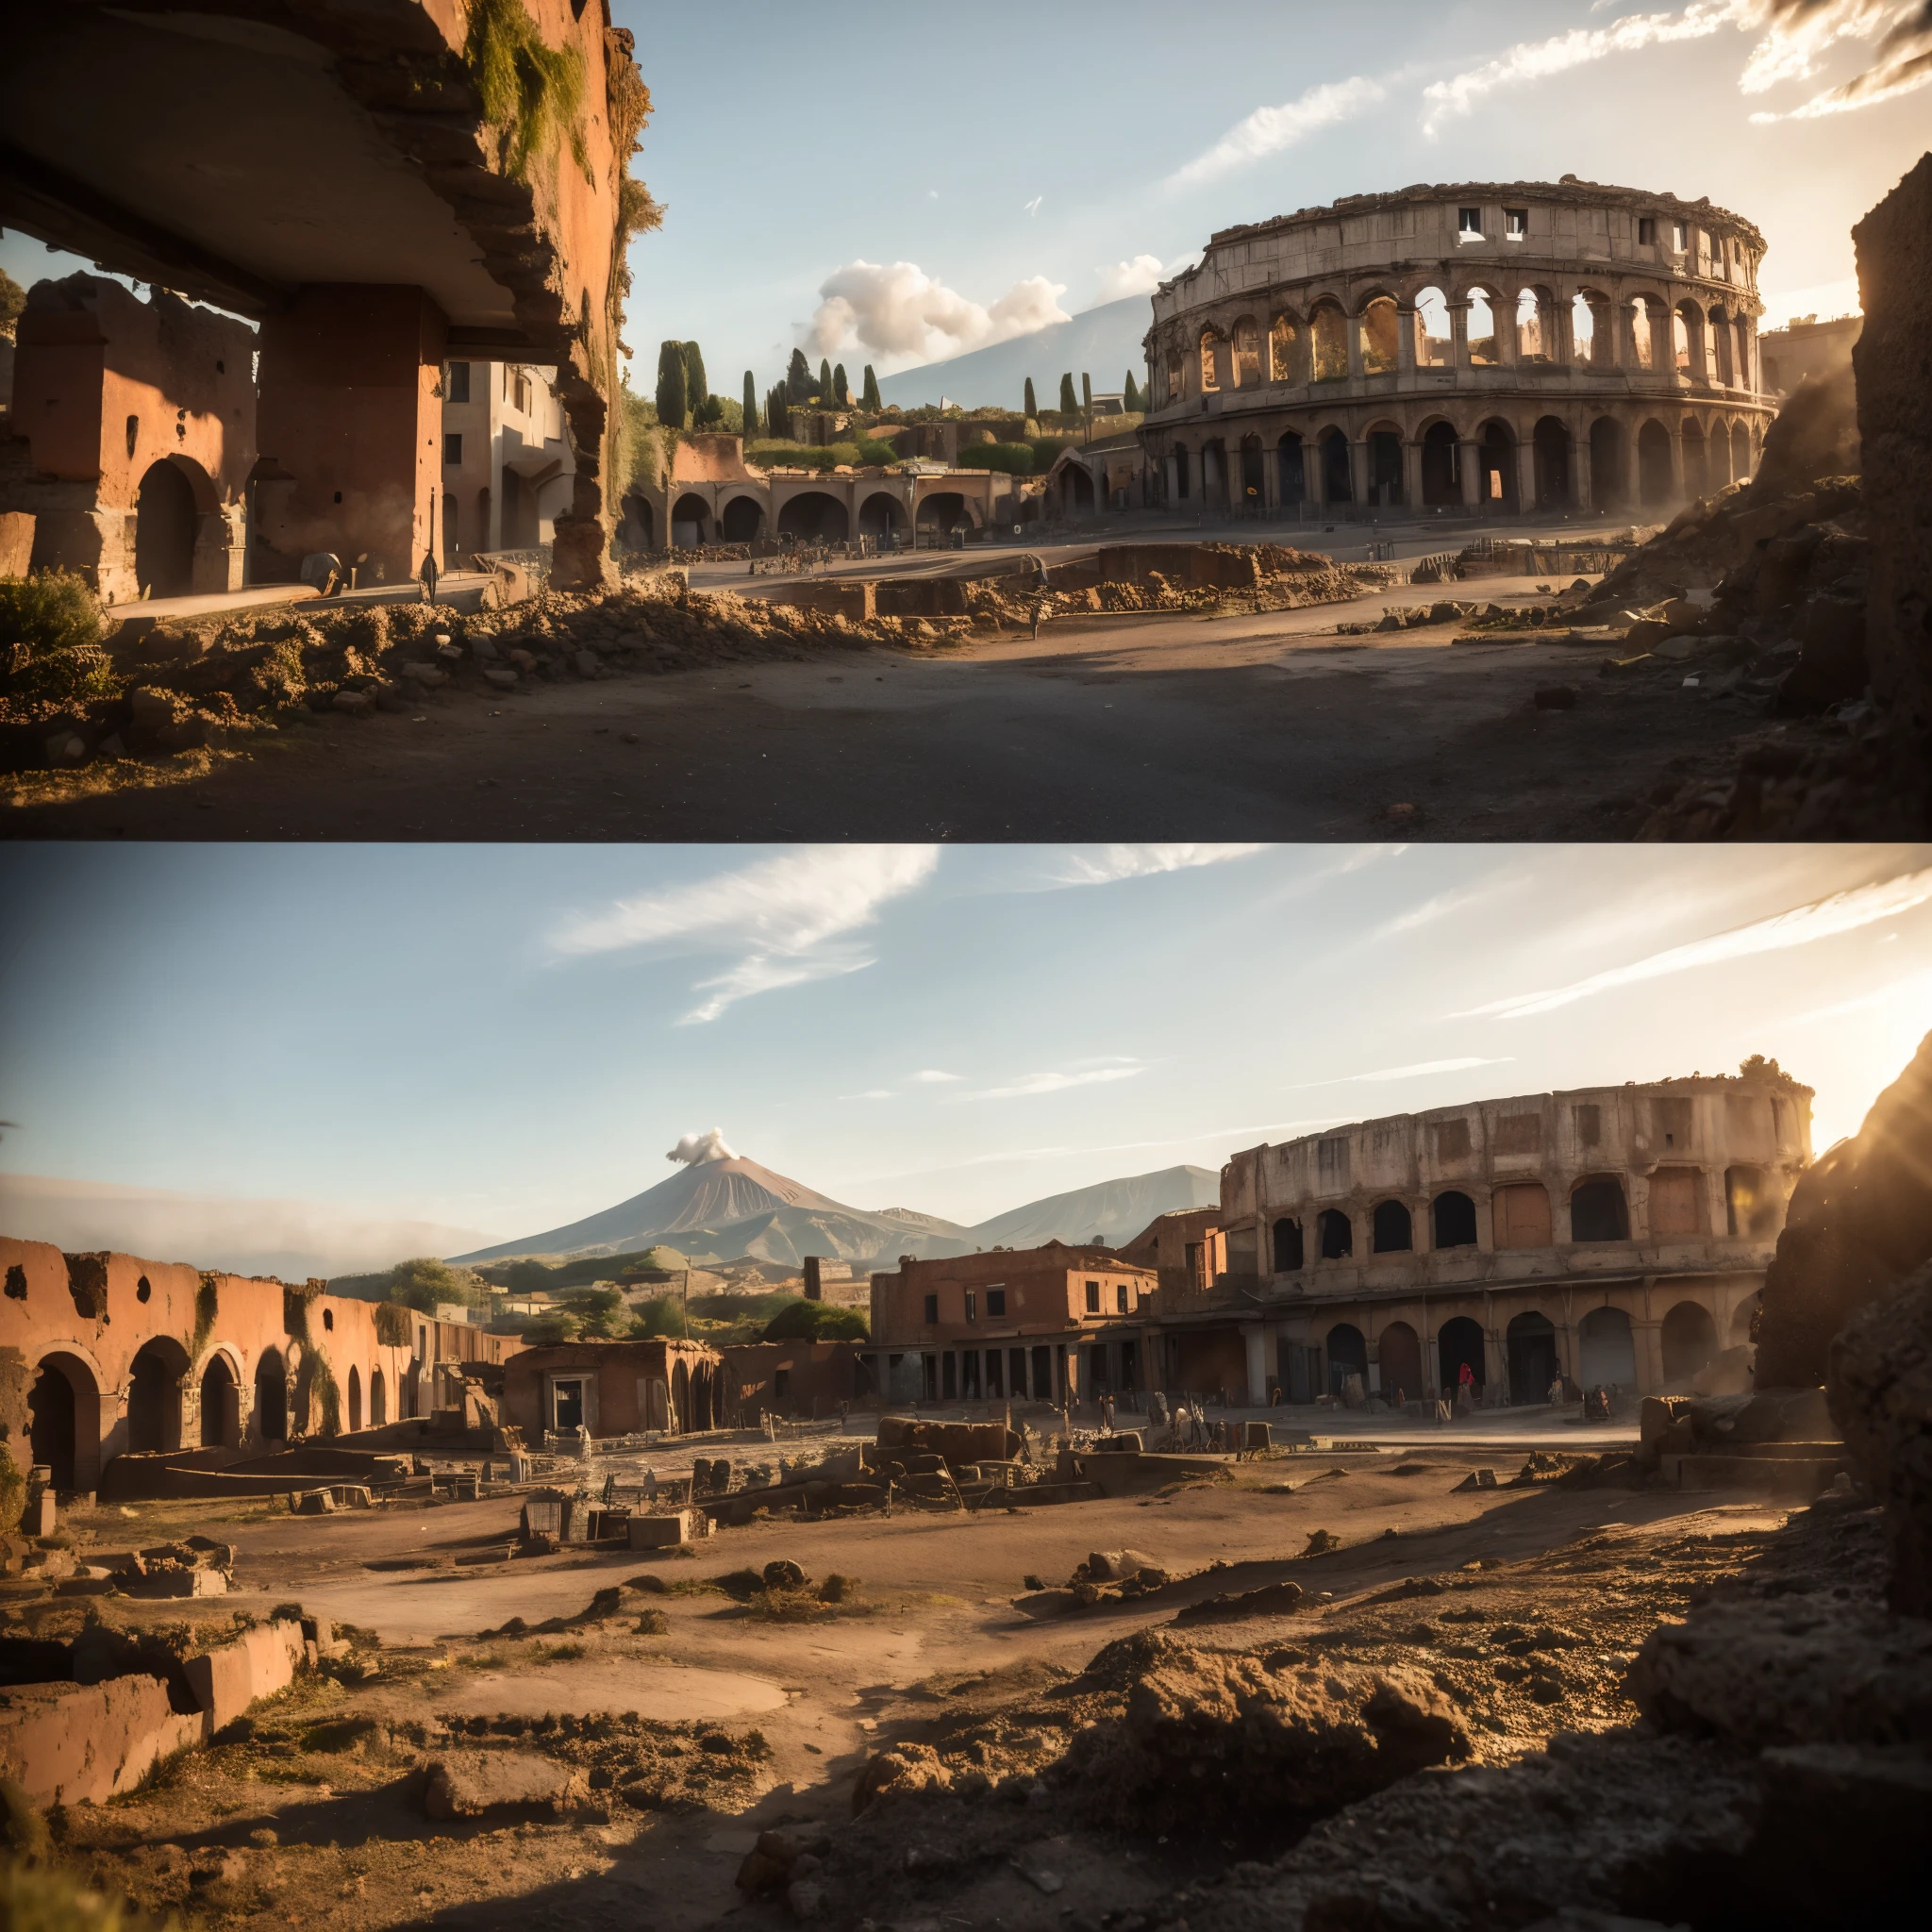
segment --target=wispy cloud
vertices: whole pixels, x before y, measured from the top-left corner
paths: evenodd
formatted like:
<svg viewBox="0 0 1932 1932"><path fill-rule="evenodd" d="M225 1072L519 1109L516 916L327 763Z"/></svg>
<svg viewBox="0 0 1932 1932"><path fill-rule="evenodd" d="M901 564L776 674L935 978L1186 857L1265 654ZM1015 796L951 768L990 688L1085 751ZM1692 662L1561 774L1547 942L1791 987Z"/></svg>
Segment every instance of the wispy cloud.
<svg viewBox="0 0 1932 1932"><path fill-rule="evenodd" d="M1139 1076L1147 1069L1143 1063L1128 1059L1117 1059L1071 1071L1053 1071L1025 1075L1012 1082L958 1096L964 1100L991 1100L1037 1096L1086 1086L1114 1082Z"/></svg>
<svg viewBox="0 0 1932 1932"><path fill-rule="evenodd" d="M1562 988L1509 997L1451 1016L1457 1018L1481 1017L1520 1018L1547 1012L1600 993L1707 966L1791 948L1848 933L1911 910L1932 899L1932 867L1835 893L1786 911L1594 974Z"/></svg>
<svg viewBox="0 0 1932 1932"><path fill-rule="evenodd" d="M742 956L722 973L697 982L695 990L709 996L684 1017L686 1024L713 1021L733 1003L758 993L859 970L874 962L872 954L852 936L874 921L883 906L926 883L939 864L939 847L930 845L841 845L804 847L768 860L611 906L608 910L573 921L552 938L552 950L560 957L587 957L625 950L671 946L739 951Z"/></svg>
<svg viewBox="0 0 1932 1932"><path fill-rule="evenodd" d="M1808 1024L1895 1003L1932 1005L1932 968L1914 973L1852 997L1792 1016L1786 1024Z"/></svg>
<svg viewBox="0 0 1932 1932"><path fill-rule="evenodd" d="M1343 1076L1347 1081L1384 1082L1464 1071L1479 1067L1509 1063L1514 1057L1487 1058L1472 1056L1447 1058Z"/></svg>
<svg viewBox="0 0 1932 1932"><path fill-rule="evenodd" d="M935 1084L958 1082L963 1079L962 1075L941 1070L926 1069L918 1072L910 1076L914 1082L924 1084Z"/></svg>
<svg viewBox="0 0 1932 1932"><path fill-rule="evenodd" d="M882 1101L897 1097L892 1090L874 1089L841 1096L844 1100L870 1101Z"/></svg>
<svg viewBox="0 0 1932 1932"><path fill-rule="evenodd" d="M1315 132L1354 118L1387 98L1387 87L1370 77L1357 75L1311 87L1291 102L1257 108L1224 133L1213 146L1174 172L1168 179L1169 188L1190 188L1208 182L1261 158L1286 150Z"/></svg>
<svg viewBox="0 0 1932 1932"><path fill-rule="evenodd" d="M1035 215L1041 205L1043 200L1043 195L1037 194L1023 205L1023 210L1030 216Z"/></svg>
<svg viewBox="0 0 1932 1932"><path fill-rule="evenodd" d="M1270 849L1262 843L1153 843L1149 844L1111 844L1099 847L1072 849L1048 875L1052 883L1066 885L1095 885L1229 862Z"/></svg>

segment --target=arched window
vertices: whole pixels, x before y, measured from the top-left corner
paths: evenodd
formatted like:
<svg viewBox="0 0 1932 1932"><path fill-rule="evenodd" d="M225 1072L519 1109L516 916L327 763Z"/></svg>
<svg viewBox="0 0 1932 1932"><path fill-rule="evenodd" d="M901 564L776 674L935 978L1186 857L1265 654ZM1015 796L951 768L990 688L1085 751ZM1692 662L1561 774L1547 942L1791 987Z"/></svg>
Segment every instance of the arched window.
<svg viewBox="0 0 1932 1932"><path fill-rule="evenodd" d="M1507 1326L1506 1337L1511 1405L1546 1403L1558 1372L1557 1340L1553 1323L1540 1311L1528 1311L1515 1316Z"/></svg>
<svg viewBox="0 0 1932 1932"><path fill-rule="evenodd" d="M1343 1395L1349 1376L1358 1377L1365 1393L1368 1374L1368 1355L1366 1339L1359 1328L1351 1324L1342 1323L1330 1329L1325 1339L1328 1367L1330 1395Z"/></svg>
<svg viewBox="0 0 1932 1932"><path fill-rule="evenodd" d="M1494 311L1489 291L1472 290L1468 299L1467 325L1469 357L1472 363L1480 366L1497 366L1501 360Z"/></svg>
<svg viewBox="0 0 1932 1932"><path fill-rule="evenodd" d="M1447 368L1453 365L1454 346L1451 318L1445 296L1441 289L1432 286L1421 291L1416 298L1414 316L1417 367Z"/></svg>
<svg viewBox="0 0 1932 1932"><path fill-rule="evenodd" d="M1476 1245L1477 1238L1475 1206L1469 1194L1457 1191L1448 1191L1437 1196L1432 1204L1433 1245L1437 1250Z"/></svg>
<svg viewBox="0 0 1932 1932"><path fill-rule="evenodd" d="M1628 1315L1622 1309L1607 1306L1592 1310L1579 1323L1579 1356L1578 1379L1586 1391L1598 1386L1627 1391L1635 1390L1637 1377L1634 1338Z"/></svg>
<svg viewBox="0 0 1932 1932"><path fill-rule="evenodd" d="M1421 1345L1415 1329L1405 1322L1396 1322L1384 1328L1377 1339L1380 1393L1392 1404L1416 1400L1424 1394Z"/></svg>
<svg viewBox="0 0 1932 1932"><path fill-rule="evenodd" d="M1352 1224L1347 1215L1339 1209L1327 1208L1321 1211L1318 1223L1319 1251L1322 1259L1346 1258L1352 1256Z"/></svg>
<svg viewBox="0 0 1932 1932"><path fill-rule="evenodd" d="M1657 362L1657 335L1660 310L1655 298L1644 296L1634 297L1631 307L1632 353L1636 366L1646 371L1655 370Z"/></svg>
<svg viewBox="0 0 1932 1932"><path fill-rule="evenodd" d="M1330 299L1317 304L1310 316L1312 345L1312 379L1318 381L1344 379L1349 374L1347 322L1340 306Z"/></svg>
<svg viewBox="0 0 1932 1932"><path fill-rule="evenodd" d="M1365 375L1392 373L1397 367L1397 312L1395 301L1383 295L1373 299L1364 309L1360 323L1362 365Z"/></svg>
<svg viewBox="0 0 1932 1932"><path fill-rule="evenodd" d="M1297 382L1303 379L1300 333L1293 320L1284 312L1274 318L1269 331L1269 375L1272 383Z"/></svg>
<svg viewBox="0 0 1932 1932"><path fill-rule="evenodd" d="M1515 323L1518 360L1548 361L1552 358L1553 346L1548 317L1539 291L1525 287L1518 296Z"/></svg>
<svg viewBox="0 0 1932 1932"><path fill-rule="evenodd" d="M1717 1349L1714 1319L1703 1306L1690 1301L1677 1304L1665 1314L1660 1330L1663 1376L1666 1382L1683 1381L1694 1375L1708 1363Z"/></svg>
<svg viewBox="0 0 1932 1932"><path fill-rule="evenodd" d="M1232 336L1233 362L1233 386L1238 389L1257 388L1261 383L1261 343L1259 326L1252 317L1243 317L1236 323Z"/></svg>
<svg viewBox="0 0 1932 1932"><path fill-rule="evenodd" d="M1199 340L1199 361L1201 388L1204 392L1218 391L1220 387L1216 352L1217 341L1214 330L1210 327L1202 330Z"/></svg>
<svg viewBox="0 0 1932 1932"><path fill-rule="evenodd" d="M1493 1245L1498 1249L1541 1248L1552 1244L1552 1225L1548 1194L1541 1183L1514 1183L1496 1189L1492 1197Z"/></svg>
<svg viewBox="0 0 1932 1932"><path fill-rule="evenodd" d="M1627 1241L1629 1237L1627 1208L1621 1181L1613 1177L1599 1177L1581 1182L1571 1193L1571 1240L1580 1243Z"/></svg>
<svg viewBox="0 0 1932 1932"><path fill-rule="evenodd" d="M1300 1271L1304 1265L1304 1239L1302 1226L1299 1221L1285 1217L1274 1221L1273 1231L1274 1272L1290 1273Z"/></svg>
<svg viewBox="0 0 1932 1932"><path fill-rule="evenodd" d="M1373 1216L1373 1248L1375 1253L1407 1252L1412 1249L1411 1216L1406 1205L1396 1200L1389 1200L1376 1205Z"/></svg>
<svg viewBox="0 0 1932 1932"><path fill-rule="evenodd" d="M1479 1392L1487 1379L1485 1340L1481 1326L1472 1317L1457 1316L1444 1323L1438 1336L1440 1385L1444 1396L1452 1396L1461 1383L1464 1367L1470 1371L1470 1384Z"/></svg>
<svg viewBox="0 0 1932 1932"><path fill-rule="evenodd" d="M1725 1171L1727 1232L1734 1237L1761 1240L1772 1239L1777 1232L1781 1219L1782 1202L1778 1192L1760 1168L1749 1166L1734 1166Z"/></svg>
<svg viewBox="0 0 1932 1932"><path fill-rule="evenodd" d="M1680 1239L1698 1236L1705 1232L1703 1208L1704 1178L1697 1170L1686 1168L1659 1168L1651 1174L1647 1190L1650 1230L1652 1239Z"/></svg>
<svg viewBox="0 0 1932 1932"><path fill-rule="evenodd" d="M347 1380L348 1426L351 1433L359 1431L362 1426L362 1397L359 1369L353 1363L349 1369Z"/></svg>

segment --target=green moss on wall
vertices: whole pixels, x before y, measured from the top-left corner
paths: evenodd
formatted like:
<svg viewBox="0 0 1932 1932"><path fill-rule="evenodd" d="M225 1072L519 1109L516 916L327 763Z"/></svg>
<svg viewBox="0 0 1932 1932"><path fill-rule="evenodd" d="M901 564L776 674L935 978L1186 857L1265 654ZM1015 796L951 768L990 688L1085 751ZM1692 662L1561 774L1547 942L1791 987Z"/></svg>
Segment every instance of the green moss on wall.
<svg viewBox="0 0 1932 1932"><path fill-rule="evenodd" d="M212 1334L219 1316L219 1295L216 1275L208 1272L202 1272L195 1298L195 1323L189 1347L190 1361L196 1361Z"/></svg>
<svg viewBox="0 0 1932 1932"><path fill-rule="evenodd" d="M576 48L551 49L543 42L518 0L471 0L464 58L489 121L500 131L500 163L512 178L525 179L532 153L550 153L565 142L587 179L592 179L584 131L586 77L584 58Z"/></svg>

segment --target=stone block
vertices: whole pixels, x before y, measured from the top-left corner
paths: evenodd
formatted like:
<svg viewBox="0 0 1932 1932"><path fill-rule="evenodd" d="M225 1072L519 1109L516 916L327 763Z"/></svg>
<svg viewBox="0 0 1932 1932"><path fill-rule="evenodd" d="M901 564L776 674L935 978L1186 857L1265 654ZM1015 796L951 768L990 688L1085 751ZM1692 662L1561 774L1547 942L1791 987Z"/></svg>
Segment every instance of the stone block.
<svg viewBox="0 0 1932 1932"><path fill-rule="evenodd" d="M35 516L25 512L0 512L0 577L25 577L27 574L33 547L36 521Z"/></svg>
<svg viewBox="0 0 1932 1932"><path fill-rule="evenodd" d="M585 1775L531 1752L464 1752L432 1760L426 1768L424 1797L425 1811L431 1819L441 1821L495 1815L560 1816L589 1794Z"/></svg>
<svg viewBox="0 0 1932 1932"><path fill-rule="evenodd" d="M633 1551L679 1546L691 1539L691 1511L679 1510L657 1515L633 1515L629 1521L629 1546Z"/></svg>

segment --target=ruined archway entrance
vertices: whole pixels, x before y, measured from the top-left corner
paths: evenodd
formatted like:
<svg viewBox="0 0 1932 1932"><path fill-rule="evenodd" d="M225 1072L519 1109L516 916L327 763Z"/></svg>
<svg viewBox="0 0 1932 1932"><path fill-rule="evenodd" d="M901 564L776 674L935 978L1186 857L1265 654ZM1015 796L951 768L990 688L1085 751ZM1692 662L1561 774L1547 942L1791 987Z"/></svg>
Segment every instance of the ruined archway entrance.
<svg viewBox="0 0 1932 1932"><path fill-rule="evenodd" d="M1570 434L1562 422L1552 415L1538 420L1532 436L1535 458L1537 504L1540 508L1567 508L1574 502L1570 459Z"/></svg>
<svg viewBox="0 0 1932 1932"><path fill-rule="evenodd" d="M1277 444L1278 488L1279 500L1283 505L1299 504L1307 494L1303 439L1296 431L1284 432Z"/></svg>
<svg viewBox="0 0 1932 1932"><path fill-rule="evenodd" d="M1330 1329L1325 1339L1328 1369L1328 1393L1339 1397L1343 1393L1347 1378L1352 1375L1359 1377L1362 1389L1366 1393L1368 1378L1368 1355L1366 1339L1359 1328L1344 1322Z"/></svg>
<svg viewBox="0 0 1932 1932"><path fill-rule="evenodd" d="M1648 508L1664 505L1671 500L1674 493L1672 454L1670 434L1661 424L1653 419L1643 423L1638 438L1639 488L1641 506Z"/></svg>
<svg viewBox="0 0 1932 1932"><path fill-rule="evenodd" d="M803 491L790 498L777 514L777 530L780 535L812 542L843 541L848 534L848 519L844 503L825 491Z"/></svg>
<svg viewBox="0 0 1932 1932"><path fill-rule="evenodd" d="M98 1474L100 1394L92 1371L81 1358L60 1351L43 1357L28 1397L29 1439L32 1462L48 1467L57 1492L92 1487Z"/></svg>
<svg viewBox="0 0 1932 1932"><path fill-rule="evenodd" d="M1400 435L1391 429L1371 431L1367 441L1368 501L1373 505L1387 507L1404 503L1403 443Z"/></svg>
<svg viewBox="0 0 1932 1932"><path fill-rule="evenodd" d="M1091 478L1081 464L1070 461L1061 473L1061 493L1063 513L1070 516L1091 515L1094 508L1094 491ZM925 522L925 506L921 506L921 521ZM937 500L928 497L927 504Z"/></svg>
<svg viewBox="0 0 1932 1932"><path fill-rule="evenodd" d="M688 1365L681 1357L675 1363L672 1374L670 1393L671 1399L672 1425L675 1431L681 1433L689 1429L691 1407L691 1376Z"/></svg>
<svg viewBox="0 0 1932 1932"><path fill-rule="evenodd" d="M202 1447L240 1447L240 1390L232 1368L224 1355L215 1354L205 1368L200 1384L200 1440Z"/></svg>
<svg viewBox="0 0 1932 1932"><path fill-rule="evenodd" d="M1541 1311L1527 1311L1513 1318L1507 1327L1506 1340L1511 1405L1520 1406L1547 1402L1551 1386L1558 1372L1557 1341L1554 1324Z"/></svg>
<svg viewBox="0 0 1932 1932"><path fill-rule="evenodd" d="M733 543L755 541L762 532L764 518L763 508L754 498L741 495L733 498L724 506L720 522L720 532L724 541Z"/></svg>
<svg viewBox="0 0 1932 1932"><path fill-rule="evenodd" d="M1515 514L1520 507L1516 441L1507 425L1492 419L1482 426L1479 458L1482 467L1479 501L1483 506L1506 514Z"/></svg>
<svg viewBox="0 0 1932 1932"><path fill-rule="evenodd" d="M655 547L655 513L649 501L642 496L633 494L623 498L623 521L620 533L625 542L633 547L649 550ZM487 504L484 514L487 520Z"/></svg>
<svg viewBox="0 0 1932 1932"><path fill-rule="evenodd" d="M1627 499L1628 488L1625 439L1621 425L1612 417L1599 417L1591 425L1590 433L1591 492L1595 506L1599 508L1621 506Z"/></svg>
<svg viewBox="0 0 1932 1932"><path fill-rule="evenodd" d="M165 458L150 466L142 478L137 504L136 539L136 575L142 592L154 598L187 594L192 589L197 510L193 489L182 467Z"/></svg>
<svg viewBox="0 0 1932 1932"><path fill-rule="evenodd" d="M1479 1394L1486 1381L1485 1338L1479 1324L1471 1317L1457 1316L1445 1323L1439 1332L1438 1341L1440 1386L1445 1395L1453 1395L1459 1385L1463 1367L1469 1368L1473 1384Z"/></svg>
<svg viewBox="0 0 1932 1932"><path fill-rule="evenodd" d="M1258 436L1244 437L1241 445L1241 508L1256 513L1263 507L1265 485L1264 461L1261 442Z"/></svg>
<svg viewBox="0 0 1932 1932"><path fill-rule="evenodd" d="M917 521L921 530L948 532L970 526L972 518L965 497L958 491L938 491L921 498L917 509ZM1085 472L1070 466L1068 475L1078 474L1086 482L1088 506L1091 505L1091 484Z"/></svg>
<svg viewBox="0 0 1932 1932"><path fill-rule="evenodd" d="M1708 1310L1701 1305L1687 1301L1676 1305L1664 1315L1660 1335L1663 1376L1667 1384L1691 1378L1707 1364L1716 1351L1715 1324Z"/></svg>
<svg viewBox="0 0 1932 1932"><path fill-rule="evenodd" d="M261 1353L256 1372L254 1410L257 1435L262 1442L285 1442L288 1435L288 1391L286 1363L280 1351L270 1346Z"/></svg>
<svg viewBox="0 0 1932 1932"><path fill-rule="evenodd" d="M1424 431L1422 443L1422 486L1424 506L1451 506L1460 503L1460 493L1457 431L1449 423L1435 423Z"/></svg>
<svg viewBox="0 0 1932 1932"><path fill-rule="evenodd" d="M1401 1321L1385 1327L1378 1340L1380 1394L1392 1405L1420 1399L1424 1394L1420 1339L1412 1326Z"/></svg>
<svg viewBox="0 0 1932 1932"><path fill-rule="evenodd" d="M183 1376L189 1365L185 1351L170 1338L155 1338L137 1352L130 1366L127 1404L127 1447L130 1452L149 1453L182 1447Z"/></svg>
<svg viewBox="0 0 1932 1932"><path fill-rule="evenodd" d="M1350 443L1347 437L1341 429L1331 429L1322 434L1319 443L1324 501L1331 504L1353 504L1354 498Z"/></svg>
<svg viewBox="0 0 1932 1932"><path fill-rule="evenodd" d="M1586 1391L1598 1386L1628 1391L1636 1389L1637 1374L1634 1339L1628 1315L1622 1309L1607 1306L1590 1311L1578 1325L1579 1348L1578 1379Z"/></svg>
<svg viewBox="0 0 1932 1932"><path fill-rule="evenodd" d="M861 534L890 546L906 527L907 518L904 504L890 491L876 491L864 499L859 508L859 526Z"/></svg>
<svg viewBox="0 0 1932 1932"><path fill-rule="evenodd" d="M372 1373L370 1387L370 1421L372 1428L385 1426L388 1420L387 1409L387 1389L385 1372L378 1366Z"/></svg>
<svg viewBox="0 0 1932 1932"><path fill-rule="evenodd" d="M688 491L675 500L671 509L670 518L673 547L687 548L700 547L707 540L710 519L710 506L701 497Z"/></svg>

